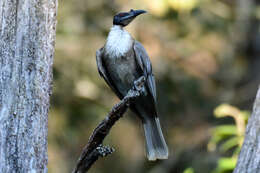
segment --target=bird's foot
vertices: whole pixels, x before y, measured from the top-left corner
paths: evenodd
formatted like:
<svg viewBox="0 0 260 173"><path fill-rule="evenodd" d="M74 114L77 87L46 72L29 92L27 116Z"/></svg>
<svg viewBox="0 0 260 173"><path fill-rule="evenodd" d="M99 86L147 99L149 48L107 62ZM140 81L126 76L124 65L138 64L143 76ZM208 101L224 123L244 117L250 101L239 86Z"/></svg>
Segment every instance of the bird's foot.
<svg viewBox="0 0 260 173"><path fill-rule="evenodd" d="M127 94L124 98L126 100L130 98L131 99L138 97L141 95L145 95L146 91L145 90L144 84L146 80L147 79L143 76L141 76L141 77L134 81L134 83L132 89L129 90ZM127 105L129 106L130 104L128 101Z"/></svg>
<svg viewBox="0 0 260 173"><path fill-rule="evenodd" d="M146 80L144 76L142 76L135 81L134 82L134 90L135 90L141 93L142 95L145 91L144 84Z"/></svg>

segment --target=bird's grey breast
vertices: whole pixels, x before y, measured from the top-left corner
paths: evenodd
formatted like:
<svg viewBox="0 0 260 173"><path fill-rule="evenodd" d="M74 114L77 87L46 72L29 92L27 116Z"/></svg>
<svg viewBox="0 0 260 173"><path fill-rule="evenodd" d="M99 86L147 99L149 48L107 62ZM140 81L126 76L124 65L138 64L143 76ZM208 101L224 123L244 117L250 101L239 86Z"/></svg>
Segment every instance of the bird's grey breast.
<svg viewBox="0 0 260 173"><path fill-rule="evenodd" d="M133 82L139 77L137 70L137 64L136 64L134 51L131 49L122 56L109 55L108 54L104 60L106 64L107 70L110 76L114 82L120 92L124 95L126 94L129 89L133 86Z"/></svg>

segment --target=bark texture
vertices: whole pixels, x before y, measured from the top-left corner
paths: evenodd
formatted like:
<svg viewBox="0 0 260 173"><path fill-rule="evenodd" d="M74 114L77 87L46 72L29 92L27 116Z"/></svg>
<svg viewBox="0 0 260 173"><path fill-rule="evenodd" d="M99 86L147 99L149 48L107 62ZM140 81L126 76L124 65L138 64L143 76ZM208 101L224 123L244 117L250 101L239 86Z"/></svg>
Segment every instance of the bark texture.
<svg viewBox="0 0 260 173"><path fill-rule="evenodd" d="M55 36L57 0L0 0L0 172L6 173L13 172L47 172L47 139L48 119L49 99L51 92L52 70Z"/></svg>
<svg viewBox="0 0 260 173"><path fill-rule="evenodd" d="M253 111L247 125L247 127L244 142L242 147L234 173L259 173L260 171L260 120L260 87L259 87L254 104Z"/></svg>

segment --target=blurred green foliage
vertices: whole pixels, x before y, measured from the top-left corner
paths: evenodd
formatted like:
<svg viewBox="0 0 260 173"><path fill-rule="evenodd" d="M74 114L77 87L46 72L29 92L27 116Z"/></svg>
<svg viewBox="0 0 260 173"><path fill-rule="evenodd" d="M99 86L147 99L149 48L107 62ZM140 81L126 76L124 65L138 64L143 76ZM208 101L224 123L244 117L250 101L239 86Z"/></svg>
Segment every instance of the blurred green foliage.
<svg viewBox="0 0 260 173"><path fill-rule="evenodd" d="M194 173L194 170L192 168L189 168L185 169L183 173Z"/></svg>
<svg viewBox="0 0 260 173"><path fill-rule="evenodd" d="M210 142L209 140L208 149L211 151L216 150L216 146L219 145L219 149L221 153L228 153L228 151L231 151L231 156L229 157L222 157L218 160L218 164L216 169L213 173L223 173L232 172L235 167L238 156L239 153L243 143L246 126L250 113L247 111L242 111L235 107L227 104L222 104L215 109L214 112L215 117L218 118L232 117L235 123L236 124L228 125L219 125L213 128L212 136Z"/></svg>
<svg viewBox="0 0 260 173"><path fill-rule="evenodd" d="M116 150L113 154L96 162L89 172L94 173L178 173L186 171L204 173L211 172L217 168L219 159L226 156L230 158L234 151L228 149L242 139L238 136L223 146L223 136L236 136L237 131L229 127L222 128L216 137L211 138L211 128L225 124L236 125L232 118L216 118L212 116L212 111L216 106L226 102L242 109L250 110L260 78L259 68L260 64L259 57L259 4L251 4L255 1L205 0L93 0L63 0L59 2L55 57L54 64L54 82L49 121L49 173L71 172L82 150L94 128L105 116L110 109L118 100L99 75L96 68L95 55L96 50L103 46L112 23L113 15L120 11L127 11L131 9L146 9L148 13L137 18L126 28L132 35L144 45L151 59L156 80L158 97L158 107L162 126L170 152L169 160L154 162L148 162L144 155L144 140L140 122L133 113L129 113L114 126L104 143L113 146ZM224 148L210 153L207 149L210 138L215 140L216 146L220 145Z"/></svg>

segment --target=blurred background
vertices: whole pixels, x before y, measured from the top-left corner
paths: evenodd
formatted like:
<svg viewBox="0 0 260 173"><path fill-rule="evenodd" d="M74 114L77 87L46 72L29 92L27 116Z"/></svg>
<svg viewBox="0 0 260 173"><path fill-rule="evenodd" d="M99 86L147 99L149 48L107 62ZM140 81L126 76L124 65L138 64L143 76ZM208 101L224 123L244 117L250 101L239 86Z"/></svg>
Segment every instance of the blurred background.
<svg viewBox="0 0 260 173"><path fill-rule="evenodd" d="M254 0L130 0L59 0L56 48L54 66L54 82L49 119L49 173L60 173L71 172L84 146L93 130L119 100L99 75L97 71L95 56L95 51L104 45L108 33L112 25L113 16L119 11L128 11L132 8L148 10L147 14L139 16L126 28L132 35L136 39L142 43L150 56L157 85L158 105L161 122L164 134L170 150L170 156L168 160L153 162L148 162L144 154L144 139L140 121L129 111L112 129L109 135L104 141L105 145L113 146L116 150L112 155L98 160L88 172L93 173L227 173L232 172L242 143L247 120L253 105L254 98L260 82L260 1Z"/></svg>

